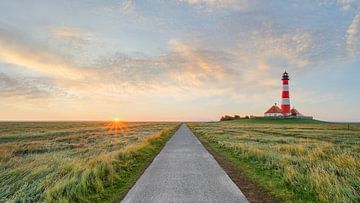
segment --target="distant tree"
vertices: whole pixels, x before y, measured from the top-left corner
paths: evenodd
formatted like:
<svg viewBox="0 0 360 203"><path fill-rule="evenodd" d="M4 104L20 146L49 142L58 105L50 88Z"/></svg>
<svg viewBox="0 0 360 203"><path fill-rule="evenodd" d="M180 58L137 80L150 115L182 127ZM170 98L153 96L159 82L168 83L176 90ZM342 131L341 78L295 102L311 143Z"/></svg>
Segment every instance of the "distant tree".
<svg viewBox="0 0 360 203"><path fill-rule="evenodd" d="M249 116L247 115L246 114L245 119L249 119Z"/></svg>
<svg viewBox="0 0 360 203"><path fill-rule="evenodd" d="M234 115L234 119L240 119L240 116L238 115Z"/></svg>

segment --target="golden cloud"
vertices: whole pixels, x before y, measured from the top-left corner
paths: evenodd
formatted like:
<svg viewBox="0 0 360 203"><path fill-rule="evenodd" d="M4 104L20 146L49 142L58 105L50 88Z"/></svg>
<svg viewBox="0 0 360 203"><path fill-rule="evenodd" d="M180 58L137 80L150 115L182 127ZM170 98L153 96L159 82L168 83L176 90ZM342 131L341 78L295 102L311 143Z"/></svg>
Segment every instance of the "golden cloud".
<svg viewBox="0 0 360 203"><path fill-rule="evenodd" d="M81 37L83 33L80 29L76 28L68 27L56 27L52 29L52 33L53 33L55 37L63 38L79 38Z"/></svg>
<svg viewBox="0 0 360 203"><path fill-rule="evenodd" d="M71 62L65 60L57 55L51 53L47 51L34 48L29 45L7 38L0 38L0 60L1 60L7 63L17 65L49 76L57 78L57 77L64 78L79 80L94 74L91 70L88 70L71 65Z"/></svg>

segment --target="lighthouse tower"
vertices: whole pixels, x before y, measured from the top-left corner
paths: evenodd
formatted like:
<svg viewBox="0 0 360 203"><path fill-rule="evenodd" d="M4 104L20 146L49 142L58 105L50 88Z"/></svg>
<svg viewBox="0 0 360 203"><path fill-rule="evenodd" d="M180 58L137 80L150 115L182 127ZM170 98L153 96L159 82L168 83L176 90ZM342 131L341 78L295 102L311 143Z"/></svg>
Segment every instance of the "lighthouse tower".
<svg viewBox="0 0 360 203"><path fill-rule="evenodd" d="M291 114L290 109L290 103L289 86L289 77L287 72L286 71L283 73L282 80L283 87L282 94L282 99L281 110L282 110L284 115L287 116Z"/></svg>

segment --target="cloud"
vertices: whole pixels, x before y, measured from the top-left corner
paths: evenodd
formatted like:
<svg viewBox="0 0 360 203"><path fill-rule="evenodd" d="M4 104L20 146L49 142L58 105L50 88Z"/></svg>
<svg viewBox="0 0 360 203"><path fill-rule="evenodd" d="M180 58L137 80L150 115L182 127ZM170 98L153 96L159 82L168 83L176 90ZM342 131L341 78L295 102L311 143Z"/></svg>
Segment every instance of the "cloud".
<svg viewBox="0 0 360 203"><path fill-rule="evenodd" d="M309 61L306 55L310 50L312 45L313 45L311 35L305 32L296 31L292 33L286 33L275 35L269 34L271 35L260 36L255 34L252 38L259 37L260 43L256 44L255 47L257 55L270 59L273 57L278 57L285 60L289 65L294 65L298 67L303 67L308 65Z"/></svg>
<svg viewBox="0 0 360 203"><path fill-rule="evenodd" d="M153 19L153 16L143 16L143 14L140 9L137 8L137 3L133 0L122 0L116 2L116 5L112 4L105 4L101 6L96 8L96 10L97 14L102 15L106 15L114 19L117 19L114 21L118 21L117 25L124 23L124 25L127 23L139 23L145 25L147 24L145 23L151 23Z"/></svg>
<svg viewBox="0 0 360 203"><path fill-rule="evenodd" d="M313 36L311 33L301 30L293 30L295 31L281 33L275 32L271 28L267 28L266 31L252 31L247 38L241 37L237 38L235 48L231 49L230 53L234 55L237 59L240 67L243 67L240 71L244 73L243 79L250 82L256 80L257 75L261 74L261 77L270 84L275 75L272 73L278 73L286 69L292 72L306 72L307 68L320 62L321 59L314 57L319 54L319 49L314 41Z"/></svg>
<svg viewBox="0 0 360 203"><path fill-rule="evenodd" d="M94 34L94 33L88 31L84 31L84 30L79 28L66 26L62 26L58 27L51 27L49 30L52 35L52 42L60 51L61 49L65 52L72 53L72 54L77 52L80 53L84 53L86 50L86 45L89 45L95 41Z"/></svg>
<svg viewBox="0 0 360 203"><path fill-rule="evenodd" d="M0 31L0 60L10 64L14 64L46 75L57 78L79 79L92 76L94 74L92 70L82 69L84 68L77 67L70 62L58 55L50 52L45 49L41 48L34 47L33 44L29 44L22 40L18 38L12 36Z"/></svg>
<svg viewBox="0 0 360 203"><path fill-rule="evenodd" d="M132 15L138 17L138 12L137 12L135 4L133 0L125 0L120 3L120 10L125 13L129 15Z"/></svg>
<svg viewBox="0 0 360 203"><path fill-rule="evenodd" d="M175 39L169 40L169 46L173 49L172 57L177 58L180 63L178 63L179 69L181 74L184 74L184 77L188 77L192 78L192 81L198 83L202 82L206 83L208 79L209 80L219 81L224 79L226 77L231 77L232 70L225 67L226 61L229 57L219 51L200 50L187 44ZM175 63L170 65L176 65Z"/></svg>
<svg viewBox="0 0 360 203"><path fill-rule="evenodd" d="M174 38L168 41L169 52L154 56L127 54L120 52L100 57L80 66L70 59L58 54L52 53L45 48L28 43L20 37L12 37L0 33L0 59L8 63L17 65L42 74L55 82L58 88L66 90L69 94L81 98L104 98L116 100L131 100L137 97L150 94L163 95L173 94L180 98L189 98L195 95L224 95L243 99L257 91L271 90L277 83L278 73L287 68L294 70L305 67L312 63L312 58L307 54L312 52L314 45L311 33L300 30L282 33L278 33L270 29L263 32L251 30L245 38L234 35L230 36L234 41L233 48L221 48L208 39ZM76 37L81 36L80 30L66 29L60 29L55 32L59 37Z"/></svg>
<svg viewBox="0 0 360 203"><path fill-rule="evenodd" d="M348 10L359 6L360 5L360 1L358 0L338 0L337 2L341 5L343 9Z"/></svg>
<svg viewBox="0 0 360 203"><path fill-rule="evenodd" d="M109 57L101 59L97 65L99 71L106 72L107 81L112 81L116 84L123 85L122 91L126 88L136 87L137 91L145 90L147 92L155 90L158 94L161 93L167 94L172 91L179 91L193 89L208 88L213 88L222 83L226 83L233 75L231 69L225 66L229 60L229 56L222 52L217 52L206 50L199 50L195 47L189 45L177 39L173 39L169 41L170 52L166 54L151 57L145 56L131 56L119 53Z"/></svg>
<svg viewBox="0 0 360 203"><path fill-rule="evenodd" d="M25 68L36 73L47 79L46 85L39 80L32 80L33 87L43 93L42 97L57 98L56 105L60 100L75 101L80 104L100 103L105 107L107 102L115 106L117 102L130 103L134 106L145 101L171 97L175 101L199 100L206 98L217 104L224 104L228 101L237 102L241 101L246 102L251 101L261 103L266 99L277 98L279 84L279 73L288 68L291 73L298 72L306 72L318 62L313 56L318 54L318 45L313 33L299 28L291 31L277 30L269 24L259 26L248 25L247 30L224 30L224 34L217 35L219 42L210 38L186 35L170 38L167 43L167 52L155 55L125 53L120 51L116 53L108 53L85 62L80 66L71 58L63 56L62 50L50 51L47 46L54 46L55 40L70 40L84 37L85 32L76 28L58 27L50 31L55 39L51 44L40 45L33 41L29 41L20 36L5 34L0 32L0 60ZM18 87L11 89L12 94L6 94L9 99L13 95L23 95L29 90L22 91L24 85L14 85ZM59 96L52 96L48 91L58 92ZM225 40L231 41L231 46L223 45ZM11 82L3 85L10 86ZM65 92L67 96L60 96Z"/></svg>
<svg viewBox="0 0 360 203"><path fill-rule="evenodd" d="M88 61L88 63L82 66L78 66L71 58L65 58L61 54L52 52L48 50L43 46L38 46L33 43L29 43L20 36L14 35L10 35L3 31L0 34L0 60L8 64L11 64L31 71L48 80L53 82L52 86L66 91L69 97L84 98L105 98L115 100L121 100L139 95L145 95L151 92L161 95L167 95L170 93L178 94L186 96L187 91L191 90L207 88L204 94L217 91L230 81L233 81L234 74L228 64L230 56L223 52L202 50L176 39L170 40L168 45L171 50L169 53L150 57L145 55L128 55L119 53L95 59L95 63ZM79 35L66 29L56 32L58 35L64 37L74 37ZM40 85L40 81L37 80L32 82ZM21 89L23 86L19 86L13 90ZM19 90L19 95L24 94ZM10 82L3 86L10 85Z"/></svg>
<svg viewBox="0 0 360 203"><path fill-rule="evenodd" d="M164 55L148 57L149 56L132 56L121 54L117 54L101 60L98 64L99 69L106 71L108 75L107 80L121 88L118 88L119 93L128 90L133 94L143 92L147 94L166 95L172 94L180 98L184 97L189 98L196 93L196 97L213 95L224 96L242 100L248 98L258 100L264 96L272 94L279 84L278 79L280 73L286 69L292 69L289 71L299 71L310 65L314 64L311 57L306 54L313 49L313 41L310 33L298 31L291 33L286 33L278 35L274 34L264 35L260 33L252 36L259 40L257 45L254 40L244 39L238 39L238 44L233 50L215 50L207 49L205 44L214 45L209 40L201 43L192 41L188 39L173 39L169 40L168 45L171 51Z"/></svg>
<svg viewBox="0 0 360 203"><path fill-rule="evenodd" d="M55 37L64 38L80 38L82 35L82 31L81 33L80 29L69 27L56 27L52 29L52 33L53 33Z"/></svg>
<svg viewBox="0 0 360 203"><path fill-rule="evenodd" d="M360 22L360 12L358 12L354 17L352 21L347 30L346 41L347 49L349 53L351 56L355 56L357 53L360 40L360 34L359 30Z"/></svg>
<svg viewBox="0 0 360 203"><path fill-rule="evenodd" d="M180 2L185 2L191 5L199 6L200 8L213 9L220 8L225 9L238 10L242 10L246 9L249 5L249 1L247 0L177 0Z"/></svg>
<svg viewBox="0 0 360 203"><path fill-rule="evenodd" d="M50 81L45 78L34 78L26 77L28 78L10 76L4 73L0 73L0 95L4 98L15 98L19 99L20 98L32 100L42 100L46 99L50 97L59 96L63 97L68 95L64 91L57 87Z"/></svg>

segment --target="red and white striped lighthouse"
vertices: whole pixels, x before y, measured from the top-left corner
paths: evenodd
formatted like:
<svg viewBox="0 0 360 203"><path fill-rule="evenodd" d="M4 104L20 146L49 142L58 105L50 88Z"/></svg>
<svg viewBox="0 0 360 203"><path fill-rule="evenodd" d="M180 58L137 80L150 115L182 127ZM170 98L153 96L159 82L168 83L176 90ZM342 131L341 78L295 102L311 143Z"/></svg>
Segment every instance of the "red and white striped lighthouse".
<svg viewBox="0 0 360 203"><path fill-rule="evenodd" d="M290 115L290 102L289 85L289 77L287 72L286 71L283 73L282 80L283 87L282 94L282 101L281 108L283 112L284 115L286 116Z"/></svg>

